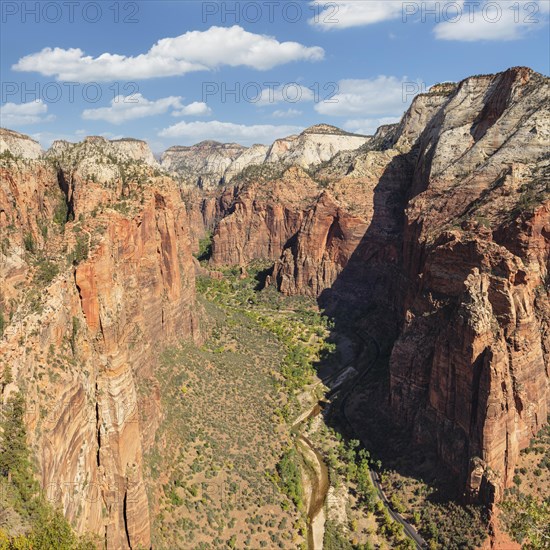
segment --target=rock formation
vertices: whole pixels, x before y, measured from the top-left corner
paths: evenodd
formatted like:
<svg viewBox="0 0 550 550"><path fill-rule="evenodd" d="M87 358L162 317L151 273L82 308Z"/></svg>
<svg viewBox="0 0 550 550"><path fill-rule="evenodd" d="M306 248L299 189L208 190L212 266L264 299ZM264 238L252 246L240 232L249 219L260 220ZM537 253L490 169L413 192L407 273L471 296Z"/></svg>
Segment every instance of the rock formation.
<svg viewBox="0 0 550 550"><path fill-rule="evenodd" d="M3 128L0 128L0 154L4 154L8 152L13 155L29 159L38 159L42 154L42 150L40 144L28 136L15 131Z"/></svg>
<svg viewBox="0 0 550 550"><path fill-rule="evenodd" d="M439 85L417 96L399 124L384 126L372 137L351 135L323 124L265 147L205 142L192 147L173 147L164 154L160 168L145 142L91 137L78 144L56 142L44 157L37 143L16 131L0 130L0 309L3 332L0 342L0 371L9 364L15 380L4 387L2 399L18 388L26 390L28 439L38 463L42 486L79 530L97 532L111 549L150 546L150 511L143 472L143 452L152 443L162 412L152 373L159 350L182 337L201 339L195 293L195 262L190 254L206 230L213 230L211 265L245 265L256 258L274 262L272 278L283 293L316 296L326 307L368 308L378 313L368 330L370 338L390 340L387 404L396 421L409 429L418 443L434 446L443 462L464 482L469 496L492 502L510 485L518 453L548 418L550 400L550 183L548 79L526 68L514 68L500 74L471 77L459 83ZM178 173L179 184L161 171Z"/></svg>
<svg viewBox="0 0 550 550"><path fill-rule="evenodd" d="M164 169L179 176L188 185L197 186L203 189L210 189L218 187L224 176L225 172L238 157L245 152L246 148L235 143L224 144L214 141L208 140L192 146L173 146L163 153L161 160L161 164Z"/></svg>
<svg viewBox="0 0 550 550"><path fill-rule="evenodd" d="M296 166L308 169L329 160L338 152L357 149L370 141L371 137L352 134L326 124L320 124L307 129L299 135L277 140L269 147L262 145L257 145L247 148L234 143L223 144L215 141L205 141L189 147L177 146L169 148L162 156L162 167L182 179L185 184L208 190L214 190L222 184L228 184L239 174L249 167L257 167L264 164L273 164L287 167Z"/></svg>
<svg viewBox="0 0 550 550"><path fill-rule="evenodd" d="M29 441L39 464L40 480L49 498L59 502L66 516L81 530L99 534L109 548L150 547L149 509L142 469L143 451L152 443L161 413L158 391L148 382L160 348L183 337L198 337L194 287L194 266L190 251L186 209L172 180L145 171L144 163L137 163L136 172L129 175L130 163L115 165L129 180L107 178L115 166L104 157L93 171L88 148L99 141L92 139L82 144L64 147L60 155L58 144L45 160L27 161L9 159L3 162L0 190L0 227L4 236L1 261L2 292L0 306L7 323L0 345L1 363L12 368L14 383L5 390L4 398L17 387L25 389ZM138 173L144 178L138 185L133 175Z"/></svg>
<svg viewBox="0 0 550 550"><path fill-rule="evenodd" d="M321 296L326 304L349 301L378 304L384 316L379 325L396 327L396 339L389 364L391 384L390 406L397 421L413 429L417 441L433 443L443 461L464 480L468 479L472 458L478 458L484 466L483 481L466 487L474 498L482 489L489 500L498 499L503 488L509 486L518 452L547 420L549 401L549 293L550 198L548 79L526 68L514 68L496 75L471 77L458 84L435 85L428 93L418 95L399 124L384 127L358 150L340 152L309 173L308 183L293 187L282 200L279 189L287 175L273 174L259 184L236 188L233 201L215 231L212 263L242 263L258 257L272 259L282 248L272 275L283 293ZM270 215L292 197L292 211Z"/></svg>

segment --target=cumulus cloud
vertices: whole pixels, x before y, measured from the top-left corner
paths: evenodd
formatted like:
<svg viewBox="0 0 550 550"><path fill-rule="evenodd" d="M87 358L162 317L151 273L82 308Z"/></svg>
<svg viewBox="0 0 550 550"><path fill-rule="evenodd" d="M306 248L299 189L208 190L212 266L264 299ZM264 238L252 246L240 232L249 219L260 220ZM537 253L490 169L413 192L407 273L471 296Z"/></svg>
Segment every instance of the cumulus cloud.
<svg viewBox="0 0 550 550"><path fill-rule="evenodd" d="M212 111L205 102L194 102L188 105L182 106L182 108L178 110L173 112L172 115L177 117L182 116L206 116L212 114Z"/></svg>
<svg viewBox="0 0 550 550"><path fill-rule="evenodd" d="M463 1L455 2L457 9L449 10L444 20L437 24L434 28L435 37L440 40L461 41L469 42L478 41L506 41L522 39L529 32L539 29L548 24L548 15L550 3L546 0L539 1L523 0L519 1L503 0L496 2L485 0L471 5Z"/></svg>
<svg viewBox="0 0 550 550"><path fill-rule="evenodd" d="M41 99L27 103L17 104L9 102L0 107L0 125L6 127L39 123L48 122L55 119L55 115L46 115L48 107Z"/></svg>
<svg viewBox="0 0 550 550"><path fill-rule="evenodd" d="M380 118L354 119L348 120L342 125L344 129L350 132L366 135L373 135L380 126L390 124L396 123L400 121L400 117L382 117Z"/></svg>
<svg viewBox="0 0 550 550"><path fill-rule="evenodd" d="M235 141L245 145L257 143L271 143L276 139L301 132L303 127L287 125L248 125L217 121L196 121L192 122L179 122L160 131L158 135L164 138L178 138L178 143L185 145L192 144L207 139L211 139L226 142Z"/></svg>
<svg viewBox="0 0 550 550"><path fill-rule="evenodd" d="M304 113L303 112L299 110L290 108L286 110L276 110L270 115L274 118L292 118L298 116L299 116Z"/></svg>
<svg viewBox="0 0 550 550"><path fill-rule="evenodd" d="M120 124L127 121L165 113L170 109L180 109L184 106L181 103L181 97L172 96L151 101L147 99L140 94L136 93L128 96L119 95L112 99L109 107L104 107L92 109L87 109L82 112L82 118L88 120L103 120L116 124Z"/></svg>
<svg viewBox="0 0 550 550"><path fill-rule="evenodd" d="M322 4L316 0L310 3L313 10L317 10L314 16L309 21L310 24L323 30L340 29L369 25L401 17L404 3L400 2L383 0L344 0Z"/></svg>
<svg viewBox="0 0 550 550"><path fill-rule="evenodd" d="M388 116L399 116L406 110L412 99L411 90L416 89L421 92L422 87L421 83L409 81L405 78L399 79L395 77L382 75L372 79L351 79L338 81L338 93L328 101L321 101L315 105L315 110L319 113L324 115L365 117Z"/></svg>
<svg viewBox="0 0 550 550"><path fill-rule="evenodd" d="M62 49L49 47L21 58L11 69L18 71L31 71L60 80L81 82L123 80L135 80L180 75L195 71L211 70L224 65L235 67L244 66L260 70L267 70L279 65L298 60L313 61L324 59L324 50L320 47L307 47L297 42L279 42L274 37L247 32L241 27L236 25L231 27L211 27L205 31L190 31L176 37L161 39L150 48L148 52L133 57L118 54L104 53L96 57L87 55L79 48Z"/></svg>
<svg viewBox="0 0 550 550"><path fill-rule="evenodd" d="M168 110L173 109L172 115L176 116L182 116L191 115L197 116L209 114L210 110L206 104L201 102L195 102L188 105L183 105L181 96L171 96L155 100L149 100L139 93L135 93L127 96L119 95L112 99L109 107L104 107L84 110L82 114L82 119L93 120L103 120L116 124L120 124L127 121L166 113Z"/></svg>

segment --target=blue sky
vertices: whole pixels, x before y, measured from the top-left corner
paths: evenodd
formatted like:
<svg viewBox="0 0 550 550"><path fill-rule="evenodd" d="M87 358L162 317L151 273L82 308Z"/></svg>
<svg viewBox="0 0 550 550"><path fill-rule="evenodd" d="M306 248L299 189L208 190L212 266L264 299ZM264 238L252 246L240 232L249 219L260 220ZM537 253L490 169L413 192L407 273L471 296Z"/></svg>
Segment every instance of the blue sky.
<svg viewBox="0 0 550 550"><path fill-rule="evenodd" d="M103 135L109 138L134 137L147 140L156 153L176 144L189 145L208 138L245 144L265 143L323 121L358 133L372 133L379 124L398 120L416 93L439 81L456 81L473 74L494 73L516 65L526 65L542 73L549 74L550 33L548 23L550 0L425 2L363 0L319 1L254 1L234 2L196 1L14 2L1 2L0 75L1 80L0 125L31 135L47 148L54 139L80 140L87 135Z"/></svg>

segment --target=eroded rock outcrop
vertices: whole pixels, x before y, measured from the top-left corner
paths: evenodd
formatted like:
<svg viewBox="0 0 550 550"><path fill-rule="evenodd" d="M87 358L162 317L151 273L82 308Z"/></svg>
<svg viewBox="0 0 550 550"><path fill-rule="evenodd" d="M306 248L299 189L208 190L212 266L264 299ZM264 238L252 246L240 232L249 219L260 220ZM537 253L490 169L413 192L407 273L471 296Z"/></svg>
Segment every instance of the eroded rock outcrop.
<svg viewBox="0 0 550 550"><path fill-rule="evenodd" d="M518 453L547 420L549 405L549 294L550 198L548 78L525 68L513 68L501 74L471 77L458 84L441 84L416 97L400 124L385 127L356 151L342 151L308 174L307 198L298 193L291 224L264 224L265 213L285 203L278 192L267 196L283 180L276 173L258 185L266 197L261 206L247 187L236 190L232 206L215 230L213 263L242 263L258 257L272 258L282 243L281 256L275 262L273 276L284 293L320 296L329 303L369 304L382 312L378 325L395 327L397 337L390 360L390 407L396 420L413 430L416 441L435 445L442 460L463 480L478 478L469 471L474 458L484 465L480 483L466 484L470 497L498 500L511 480Z"/></svg>
<svg viewBox="0 0 550 550"><path fill-rule="evenodd" d="M173 146L163 153L161 160L162 167L170 172L178 175L187 185L197 186L203 189L212 189L219 186L227 169L232 165L234 161L247 151L245 147L235 143L224 143L208 140L192 146Z"/></svg>
<svg viewBox="0 0 550 550"><path fill-rule="evenodd" d="M8 152L14 156L29 159L38 159L42 154L42 150L40 144L28 136L15 131L4 128L0 128L0 154Z"/></svg>
<svg viewBox="0 0 550 550"><path fill-rule="evenodd" d="M329 160L341 151L355 150L369 142L372 137L353 134L326 124L320 124L308 128L298 135L276 140L270 147L266 157L266 163L280 163L284 165L296 165L307 169Z"/></svg>
<svg viewBox="0 0 550 550"><path fill-rule="evenodd" d="M211 192L223 184L229 184L237 176L248 168L269 164L281 167L299 166L305 169L312 168L330 159L339 152L357 149L370 141L372 137L356 135L326 124L320 124L307 129L300 134L276 140L271 146L257 144L247 148L234 143L221 143L214 141L205 141L192 146L175 146L168 149L162 156L162 167L179 178L185 185L198 187Z"/></svg>
<svg viewBox="0 0 550 550"><path fill-rule="evenodd" d="M0 301L6 324L0 346L1 366L10 365L15 381L4 391L4 398L17 387L24 388L27 407L26 419L30 444L39 465L40 481L49 499L57 502L79 531L96 532L109 548L150 547L150 513L143 474L143 452L152 442L161 417L160 398L151 379L160 348L184 337L198 337L194 284L194 266L190 251L186 208L173 181L150 172L141 183L130 177L126 183L134 192L115 202L118 191L125 187L122 181L110 181L100 164L95 173L88 164L84 171L68 150L55 169L49 161L4 161L0 199L2 233L9 232L9 242L2 254L2 295ZM84 202L72 198L96 194L93 214ZM57 209L64 214L52 224ZM25 232L34 237L32 246ZM91 189L84 189L89 182L94 183ZM64 170L71 165L72 175Z"/></svg>
<svg viewBox="0 0 550 550"><path fill-rule="evenodd" d="M518 453L547 421L549 402L548 384L549 312L548 306L550 171L547 147L550 123L547 101L549 80L523 67L492 76L474 77L463 81L438 113L431 119L418 142L419 154L411 190L404 235L404 270L410 282L405 295L403 331L394 347L390 364L391 382L391 404L396 416L416 426L418 439L435 441L441 458L460 475L466 475L471 457L480 457L489 472L496 472L494 498L498 499L502 488L510 485ZM418 409L418 402L426 402L425 407Z"/></svg>
<svg viewBox="0 0 550 550"><path fill-rule="evenodd" d="M213 265L244 265L255 258L276 260L281 253L290 238L297 233L308 208L314 201L318 194L318 188L314 181L298 167L287 169L277 181L256 181L245 184L229 193L230 202L225 204L227 214L217 225L212 244L212 257L211 261Z"/></svg>

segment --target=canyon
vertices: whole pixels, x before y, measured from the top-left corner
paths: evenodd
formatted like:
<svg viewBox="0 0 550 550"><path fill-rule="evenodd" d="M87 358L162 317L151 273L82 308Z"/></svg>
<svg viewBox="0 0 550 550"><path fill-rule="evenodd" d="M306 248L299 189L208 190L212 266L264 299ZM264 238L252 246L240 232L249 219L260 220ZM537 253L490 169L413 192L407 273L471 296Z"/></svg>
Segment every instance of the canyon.
<svg viewBox="0 0 550 550"><path fill-rule="evenodd" d="M439 461L457 478L465 501L495 506L511 486L521 451L548 421L550 402L550 138L549 79L525 67L515 67L498 74L474 76L457 83L440 84L417 96L399 123L382 127L372 136L353 135L323 123L270 145L244 146L207 141L191 147L171 147L157 162L145 141L89 137L77 144L59 141L43 154L37 141L11 130L0 129L0 308L3 334L0 343L0 372L9 365L14 379L1 386L3 402L19 390L25 395L27 438L43 489L53 496L77 531L97 533L107 549L149 547L156 500L147 496L148 477L143 456L158 443L155 436L166 415L156 374L160 352L184 340L201 346L211 330L209 315L197 297L197 277L216 281L227 267L237 267L244 278L251 262L265 262L262 286L286 296L314 298L334 322L333 333L346 333L356 310L369 312L354 328L388 352L379 354L383 380L375 390L381 413L410 434L413 445L434 449ZM361 425L368 406L358 386L344 408L354 425ZM209 241L208 262L195 259L203 240Z"/></svg>

